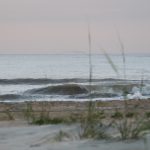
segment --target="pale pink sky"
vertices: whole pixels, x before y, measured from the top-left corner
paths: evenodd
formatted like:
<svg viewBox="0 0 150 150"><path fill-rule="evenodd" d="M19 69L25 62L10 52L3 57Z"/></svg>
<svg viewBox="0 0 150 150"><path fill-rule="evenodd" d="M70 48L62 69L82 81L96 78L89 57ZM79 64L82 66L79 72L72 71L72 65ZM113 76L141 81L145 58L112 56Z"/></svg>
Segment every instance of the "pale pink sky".
<svg viewBox="0 0 150 150"><path fill-rule="evenodd" d="M66 53L86 53L88 48L87 39L87 23L86 19L87 15L91 23L92 44L92 48L93 52L99 53L101 47L105 48L108 52L115 53L120 53L120 48L116 34L116 28L120 32L121 38L124 43L126 53L150 53L150 0L0 0L0 54L29 54Z"/></svg>

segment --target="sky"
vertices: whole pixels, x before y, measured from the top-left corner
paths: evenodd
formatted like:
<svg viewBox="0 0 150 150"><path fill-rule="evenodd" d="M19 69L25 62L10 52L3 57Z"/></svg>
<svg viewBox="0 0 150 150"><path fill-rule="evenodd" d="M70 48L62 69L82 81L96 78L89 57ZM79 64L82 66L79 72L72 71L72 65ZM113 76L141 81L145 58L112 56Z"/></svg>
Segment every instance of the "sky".
<svg viewBox="0 0 150 150"><path fill-rule="evenodd" d="M92 41L92 53L101 53L103 48L110 53L120 53L120 45L118 41L117 33L119 33L122 42L123 42L126 53L146 53L150 54L150 0L0 0L0 54L44 54L75 53L88 53L88 21L90 25L90 30Z"/></svg>

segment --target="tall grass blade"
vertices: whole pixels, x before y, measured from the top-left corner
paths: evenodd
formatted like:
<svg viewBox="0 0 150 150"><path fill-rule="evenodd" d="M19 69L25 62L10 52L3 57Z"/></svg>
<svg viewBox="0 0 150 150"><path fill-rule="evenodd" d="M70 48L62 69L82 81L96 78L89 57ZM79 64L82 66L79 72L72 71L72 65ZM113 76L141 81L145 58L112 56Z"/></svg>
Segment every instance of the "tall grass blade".
<svg viewBox="0 0 150 150"><path fill-rule="evenodd" d="M144 71L142 69L141 78L140 89L140 93L142 93L142 89L144 84Z"/></svg>
<svg viewBox="0 0 150 150"><path fill-rule="evenodd" d="M121 41L120 33L116 30L117 37L121 48L121 53L123 60L123 70L124 78L126 81L126 60L125 53L125 49L122 39Z"/></svg>
<svg viewBox="0 0 150 150"><path fill-rule="evenodd" d="M92 76L93 72L92 59L92 44L91 33L90 28L90 24L88 21L88 45L89 51L88 49L89 53L88 55L89 57L89 103L88 110L89 108L88 113L89 113L88 118L91 119L91 117L93 109L92 96L91 98L92 90Z"/></svg>
<svg viewBox="0 0 150 150"><path fill-rule="evenodd" d="M104 55L111 67L113 69L117 76L119 76L119 74L118 70L116 66L109 55L108 54L103 48L103 51Z"/></svg>
<svg viewBox="0 0 150 150"><path fill-rule="evenodd" d="M91 42L92 44L91 39L91 34L90 29L90 25L88 22L88 42L89 52L88 57L89 55L89 83L91 86L92 78L92 70L93 72L92 67L92 47ZM90 90L90 92L91 92L91 91Z"/></svg>

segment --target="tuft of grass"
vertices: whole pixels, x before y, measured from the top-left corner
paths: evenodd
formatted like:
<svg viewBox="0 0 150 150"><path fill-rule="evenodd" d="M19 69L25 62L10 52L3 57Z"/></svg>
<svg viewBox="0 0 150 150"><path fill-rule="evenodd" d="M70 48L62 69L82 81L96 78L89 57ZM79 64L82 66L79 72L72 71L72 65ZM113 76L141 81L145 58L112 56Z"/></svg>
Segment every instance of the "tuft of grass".
<svg viewBox="0 0 150 150"><path fill-rule="evenodd" d="M142 131L150 130L150 120L145 120L142 126Z"/></svg>
<svg viewBox="0 0 150 150"><path fill-rule="evenodd" d="M41 125L48 124L63 124L61 123L69 124L77 122L79 122L80 118L79 120L79 117L73 115L66 117L61 118L59 117L52 117L50 114L50 110L49 112L50 106L48 109L47 106L47 102L41 102L40 108L41 106L41 111L37 112L35 112L33 108L32 103L27 103L27 106L24 112L24 115L27 120L29 124Z"/></svg>
<svg viewBox="0 0 150 150"><path fill-rule="evenodd" d="M71 115L67 118L65 119L66 121L66 123L70 124L75 123L79 123L83 117L83 115L80 115L80 116L76 114L77 115L73 114Z"/></svg>
<svg viewBox="0 0 150 150"><path fill-rule="evenodd" d="M58 134L55 136L54 140L57 142L61 142L65 139L67 139L71 138L69 134L68 133L61 130L60 130Z"/></svg>
<svg viewBox="0 0 150 150"><path fill-rule="evenodd" d="M101 112L97 112L95 109L90 115L90 117L88 113L87 118L86 116L85 120L81 120L83 121L82 123L80 137L83 138L101 139L105 139L109 137L106 133L106 131L108 128L108 126L103 123L103 119L106 117L103 111Z"/></svg>
<svg viewBox="0 0 150 150"><path fill-rule="evenodd" d="M123 140L130 139L136 139L143 135L145 121L143 117L135 115L136 111L134 107L133 112L128 112L128 107L127 100L126 102L128 92L126 86L123 91L124 103L124 113L116 112L111 117L115 119L114 122L115 127L117 128L121 136L122 141ZM121 51L123 63L123 70L124 80L126 83L126 60L124 47L123 42L122 43L119 33L118 35L118 39L121 47ZM104 54L109 63L112 68L116 73L118 76L117 71L115 65L107 53L104 50ZM148 129L148 125L146 125L146 126Z"/></svg>
<svg viewBox="0 0 150 150"><path fill-rule="evenodd" d="M84 138L97 139L104 139L108 138L108 134L107 136L106 131L107 130L105 125L102 123L96 123L96 124L92 126L87 126L89 125L84 126L84 129L83 127L84 131L83 129L80 134L80 138Z"/></svg>
<svg viewBox="0 0 150 150"><path fill-rule="evenodd" d="M6 108L5 113L8 117L9 120L14 120L14 117L12 113L7 109Z"/></svg>
<svg viewBox="0 0 150 150"><path fill-rule="evenodd" d="M115 128L117 128L120 134L122 140L133 139L137 139L143 136L144 136L146 130L150 130L150 121L145 118L144 116L136 115L133 113L129 113L129 114L128 118L124 113L123 119L119 120L116 120L112 123L114 123Z"/></svg>
<svg viewBox="0 0 150 150"><path fill-rule="evenodd" d="M150 118L150 112L146 112L145 114L146 118Z"/></svg>
<svg viewBox="0 0 150 150"><path fill-rule="evenodd" d="M34 109L33 111L32 103L28 102L26 104L26 110L24 111L24 115L28 122L29 123L30 123L34 122L35 118Z"/></svg>
<svg viewBox="0 0 150 150"><path fill-rule="evenodd" d="M128 112L126 115L127 118L133 118L135 115L135 113L133 112Z"/></svg>
<svg viewBox="0 0 150 150"><path fill-rule="evenodd" d="M66 122L62 119L58 118L52 118L52 119L48 117L49 118L45 117L41 117L36 119L31 123L34 124L38 125L51 124L60 124Z"/></svg>
<svg viewBox="0 0 150 150"><path fill-rule="evenodd" d="M95 112L97 113L95 114L98 119L105 119L106 117L105 112L103 111L97 111L99 112Z"/></svg>
<svg viewBox="0 0 150 150"><path fill-rule="evenodd" d="M111 118L118 119L123 119L123 114L121 112L117 111L111 116Z"/></svg>

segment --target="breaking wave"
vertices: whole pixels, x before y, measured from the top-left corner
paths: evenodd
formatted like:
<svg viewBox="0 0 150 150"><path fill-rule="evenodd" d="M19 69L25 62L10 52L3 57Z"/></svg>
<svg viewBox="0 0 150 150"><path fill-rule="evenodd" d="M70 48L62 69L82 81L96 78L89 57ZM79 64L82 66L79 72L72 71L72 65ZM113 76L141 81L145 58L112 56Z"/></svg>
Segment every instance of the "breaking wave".
<svg viewBox="0 0 150 150"><path fill-rule="evenodd" d="M46 87L37 89L33 89L25 92L25 93L36 94L44 94L49 95L53 94L58 95L73 95L80 94L84 94L88 93L88 90L84 87L80 85L74 84L66 84L62 85L50 86Z"/></svg>
<svg viewBox="0 0 150 150"><path fill-rule="evenodd" d="M108 78L110 79L93 79L92 82L91 87L89 87L89 80L87 79L76 78L70 79L37 79L33 79L29 78L31 79L0 79L1 90L0 97L0 101L4 101L11 100L9 101L17 100L15 101L40 100L58 100L59 98L67 100L73 99L74 101L79 100L87 100L90 98L98 100L104 99L106 100L112 98L112 99L123 98L124 94L130 99L139 98L150 98L150 82L149 80L145 80L141 82L140 80L130 80L114 79ZM3 88L5 85L5 89Z"/></svg>

